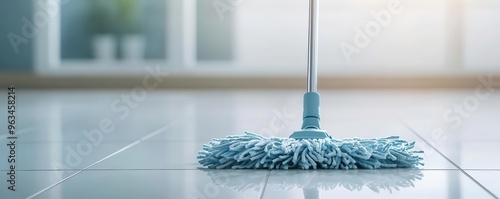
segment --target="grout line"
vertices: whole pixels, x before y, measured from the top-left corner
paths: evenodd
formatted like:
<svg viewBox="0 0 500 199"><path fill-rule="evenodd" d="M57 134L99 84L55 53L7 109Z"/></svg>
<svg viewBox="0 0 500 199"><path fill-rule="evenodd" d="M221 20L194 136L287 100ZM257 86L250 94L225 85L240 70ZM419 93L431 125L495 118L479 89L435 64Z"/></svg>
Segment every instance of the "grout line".
<svg viewBox="0 0 500 199"><path fill-rule="evenodd" d="M263 199L264 193L265 193L268 182L270 175L271 171L272 172L270 169L266 175L265 180L264 187L263 187L259 197L259 199Z"/></svg>
<svg viewBox="0 0 500 199"><path fill-rule="evenodd" d="M126 169L122 168L100 168L96 169L88 168L87 171L196 171L211 170L213 169L199 168L130 168ZM79 171L83 169L20 169L15 171L26 172L58 172ZM420 168L417 170L424 171L455 171L460 169L450 169L428 168ZM462 169L465 171L500 171L500 169ZM325 170L331 170L329 169L318 169L318 171ZM10 170L0 169L0 171L8 171ZM359 170L362 171L362 169Z"/></svg>
<svg viewBox="0 0 500 199"><path fill-rule="evenodd" d="M443 153L436 148L432 145L425 139L412 128L406 123L402 120L399 121L403 123L404 127L405 126L414 134L418 137L433 149L444 158L454 166L462 173L474 182L492 196L497 199L500 197L498 197L483 185L471 176L454 162L443 154Z"/></svg>
<svg viewBox="0 0 500 199"><path fill-rule="evenodd" d="M159 168L161 169L155 168L130 168L126 169L122 168L99 168L95 169L89 168L84 170L88 171L168 171L185 170L189 171L206 170L213 170L211 169L189 168ZM78 171L82 170L84 169L29 169L25 170L17 170L15 171L26 172L57 172ZM419 168L420 171L455 171L460 169L450 169L430 168ZM471 171L500 171L500 169L464 169L462 170ZM317 169L318 171L321 170L330 170L328 169ZM7 170L0 170L1 171L9 171ZM311 169L310 171L315 171ZM371 170L366 170L369 171Z"/></svg>
<svg viewBox="0 0 500 199"><path fill-rule="evenodd" d="M167 139L163 140L162 139L158 139L156 140L150 140L147 142L154 143L206 143L211 141L213 140L171 140ZM56 143L62 143L60 142L69 143L77 143L81 141L75 140L36 140L24 141L23 139L23 143L26 144L37 143L37 144L41 143L45 144ZM128 140L112 140L105 142L107 143L111 143L115 144L120 143L129 143L132 139ZM7 135L0 135L0 140L8 138L7 137ZM31 132L23 132L19 134L17 132L16 135L25 134Z"/></svg>
<svg viewBox="0 0 500 199"><path fill-rule="evenodd" d="M28 133L35 132L37 129L34 127L29 127L31 128L27 128L20 130L19 129L16 133L16 137L17 136ZM9 136L8 132L7 134L0 135L0 140L5 139Z"/></svg>
<svg viewBox="0 0 500 199"><path fill-rule="evenodd" d="M56 186L73 177L81 173L82 172L84 171L82 170L80 170L65 178L39 191L26 198L26 199L30 199L35 197L40 194Z"/></svg>
<svg viewBox="0 0 500 199"><path fill-rule="evenodd" d="M176 169L172 168L160 169L137 168L123 169L117 168L119 169L113 168L101 168L95 169L89 168L84 170L89 171L128 171L126 170L135 171L165 171L174 170L172 171L179 170L191 170L195 171L197 170L201 170L203 169L191 168L182 168ZM41 169L39 170L35 169L33 170L17 170L15 171L26 172L60 172L75 171L79 171L84 169ZM0 170L1 171L10 171L8 170Z"/></svg>
<svg viewBox="0 0 500 199"><path fill-rule="evenodd" d="M130 168L126 169L118 168L101 168L95 169L89 168L84 170L89 171L196 171L211 170L213 169L199 168L164 168L160 169L142 168ZM84 169L21 169L15 171L26 172L58 172L79 171ZM455 171L460 169L449 169L427 168L420 168L417 170L424 171ZM500 171L500 169L462 169L465 171ZM331 170L329 169L318 169L318 171L325 170ZM0 169L0 171L10 171L8 170ZM360 169L361 172L364 169Z"/></svg>
<svg viewBox="0 0 500 199"><path fill-rule="evenodd" d="M460 140L463 142L500 142L500 139L462 139L464 140Z"/></svg>
<svg viewBox="0 0 500 199"><path fill-rule="evenodd" d="M469 169L466 168L462 170L477 171L500 171L500 169L476 169L478 168Z"/></svg>
<svg viewBox="0 0 500 199"><path fill-rule="evenodd" d="M175 123L176 122L173 122L169 124L165 126L164 126L157 130L132 143L107 156L82 169L67 177L59 181L52 185L48 186L48 187L37 192L26 198L27 199L31 199L54 187L71 178L94 166L99 163L108 159L115 155L124 151L154 136L164 132L171 127L171 125Z"/></svg>

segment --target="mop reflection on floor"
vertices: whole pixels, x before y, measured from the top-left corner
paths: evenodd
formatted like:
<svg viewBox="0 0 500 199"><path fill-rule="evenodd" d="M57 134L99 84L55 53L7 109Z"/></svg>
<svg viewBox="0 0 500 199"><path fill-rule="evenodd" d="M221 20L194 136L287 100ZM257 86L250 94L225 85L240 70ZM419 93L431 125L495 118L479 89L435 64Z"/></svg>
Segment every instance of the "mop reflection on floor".
<svg viewBox="0 0 500 199"><path fill-rule="evenodd" d="M410 187L415 187L415 182L422 180L424 176L422 172L418 169L382 169L380 170L311 170L306 171L300 170L273 170L267 182L267 188L271 187L275 187L276 191L287 191L294 188L299 188L303 189L304 199L315 199L319 198L319 190L329 191L341 187L351 191L362 191L365 187L374 192L379 193L385 190L391 193ZM228 188L242 192L247 190L260 191L262 184L262 175L250 175L244 170L208 170L203 169L215 185Z"/></svg>

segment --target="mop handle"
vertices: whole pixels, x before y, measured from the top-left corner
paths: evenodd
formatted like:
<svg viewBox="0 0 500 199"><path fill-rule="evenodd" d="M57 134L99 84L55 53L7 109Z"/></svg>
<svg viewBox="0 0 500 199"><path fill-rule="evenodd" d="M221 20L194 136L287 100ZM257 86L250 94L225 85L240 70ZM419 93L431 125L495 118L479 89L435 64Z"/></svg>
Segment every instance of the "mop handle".
<svg viewBox="0 0 500 199"><path fill-rule="evenodd" d="M317 36L318 28L318 0L309 0L309 22L308 45L308 56L307 79L307 92L317 92L317 67L318 63L317 62L318 58L317 54L318 46L317 48L318 34Z"/></svg>

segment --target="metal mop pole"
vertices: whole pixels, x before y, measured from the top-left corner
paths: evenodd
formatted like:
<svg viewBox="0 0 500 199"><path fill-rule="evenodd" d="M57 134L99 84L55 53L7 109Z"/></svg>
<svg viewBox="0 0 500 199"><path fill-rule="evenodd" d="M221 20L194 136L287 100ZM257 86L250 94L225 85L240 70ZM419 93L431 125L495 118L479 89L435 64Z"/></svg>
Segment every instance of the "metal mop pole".
<svg viewBox="0 0 500 199"><path fill-rule="evenodd" d="M303 115L303 122L301 130L295 132L289 137L299 139L307 139L330 138L326 131L320 129L320 96L317 92L317 69L318 65L317 44L318 38L317 34L318 30L318 0L309 0L309 15L308 52L307 75L307 91L304 96Z"/></svg>
<svg viewBox="0 0 500 199"><path fill-rule="evenodd" d="M307 77L307 92L317 92L317 68L318 62L317 64L318 57L317 53L318 47L317 48L318 36L318 11L317 13L318 7L318 0L309 0L309 26L308 31L309 29L308 36L308 54Z"/></svg>

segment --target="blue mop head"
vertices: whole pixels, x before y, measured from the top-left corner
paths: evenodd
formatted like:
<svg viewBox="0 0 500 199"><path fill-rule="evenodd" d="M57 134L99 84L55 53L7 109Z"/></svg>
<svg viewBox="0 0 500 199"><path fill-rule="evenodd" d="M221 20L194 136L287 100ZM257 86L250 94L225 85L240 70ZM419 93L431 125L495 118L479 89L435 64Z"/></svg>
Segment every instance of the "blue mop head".
<svg viewBox="0 0 500 199"><path fill-rule="evenodd" d="M337 140L330 137L325 131L320 128L319 119L320 95L316 92L309 92L304 95L304 109L302 129L293 133L290 138L266 138L259 135L247 132L240 136L231 136L221 139L215 139L209 143L204 145L198 156L199 163L206 167L213 169L225 169L229 168L236 169L358 169L401 168L412 168L423 164L423 158L418 155L424 151L412 151L415 142L409 143L395 136L373 139L363 139L357 138Z"/></svg>
<svg viewBox="0 0 500 199"><path fill-rule="evenodd" d="M414 146L414 142L410 143L404 140L400 140L398 136L393 136L385 138L367 139L356 138L339 140L330 138L318 139L271 138L268 138L246 131L244 135L234 136L230 136L220 139L215 139L207 144L203 144L203 148L198 154L199 163L205 167L212 169L368 169L391 168L412 168L421 165L425 165L421 161L424 159L418 155L424 151L417 151L411 150Z"/></svg>

